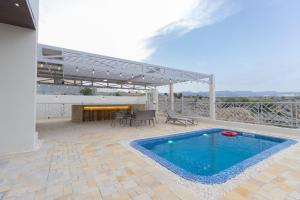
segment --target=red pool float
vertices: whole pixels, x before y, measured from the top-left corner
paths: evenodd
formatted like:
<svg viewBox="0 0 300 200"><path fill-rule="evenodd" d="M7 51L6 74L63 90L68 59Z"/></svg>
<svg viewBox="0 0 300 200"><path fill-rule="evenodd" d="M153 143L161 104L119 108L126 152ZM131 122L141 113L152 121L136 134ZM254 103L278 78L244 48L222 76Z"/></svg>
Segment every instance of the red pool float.
<svg viewBox="0 0 300 200"><path fill-rule="evenodd" d="M231 137L236 136L237 136L237 133L233 131L228 131L224 130L223 132L222 130L222 135Z"/></svg>

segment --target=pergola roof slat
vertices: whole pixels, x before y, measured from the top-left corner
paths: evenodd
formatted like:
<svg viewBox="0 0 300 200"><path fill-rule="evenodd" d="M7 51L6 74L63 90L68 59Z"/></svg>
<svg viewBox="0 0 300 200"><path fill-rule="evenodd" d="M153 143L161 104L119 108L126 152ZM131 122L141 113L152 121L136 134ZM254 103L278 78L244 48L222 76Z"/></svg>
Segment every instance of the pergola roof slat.
<svg viewBox="0 0 300 200"><path fill-rule="evenodd" d="M128 81L133 82L132 84L148 85L157 86L165 85L169 84L170 80L175 82L196 81L207 80L212 75L202 73L192 72L184 70L174 69L167 67L140 62L106 56L83 52L46 45L38 44L38 62L64 66L63 67L63 73L65 77L80 77L84 78L88 76L88 80L94 79L105 79L114 80L117 82ZM109 75L106 73L109 72Z"/></svg>

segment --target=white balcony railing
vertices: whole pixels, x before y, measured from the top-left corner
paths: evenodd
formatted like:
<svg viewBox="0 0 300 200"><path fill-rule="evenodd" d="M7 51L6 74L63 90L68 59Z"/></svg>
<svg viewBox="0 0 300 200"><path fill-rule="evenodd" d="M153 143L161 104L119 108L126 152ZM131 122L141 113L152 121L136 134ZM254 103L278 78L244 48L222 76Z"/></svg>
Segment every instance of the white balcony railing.
<svg viewBox="0 0 300 200"><path fill-rule="evenodd" d="M256 124L280 126L281 127L300 128L300 102L216 102L216 119L221 120ZM183 99L176 99L174 107L175 112L182 113L186 115L198 115L204 117L209 117L209 103L193 98L185 98ZM66 104L59 103L55 104L37 104L37 119L50 118L70 118L71 114L71 104ZM166 98L159 97L159 111L165 111L171 108L169 102Z"/></svg>
<svg viewBox="0 0 300 200"><path fill-rule="evenodd" d="M267 125L271 125L283 127L300 128L300 102L216 102L216 119L220 120L229 121L248 123ZM195 98L186 98L182 99L175 99L174 106L175 112L186 114L190 114L197 115L205 117L209 117L209 103L200 100ZM170 108L169 101L165 98L159 98L159 110L164 111Z"/></svg>
<svg viewBox="0 0 300 200"><path fill-rule="evenodd" d="M216 102L216 117L221 120L241 122L250 123L279 126L284 127L289 127L298 128L300 125L300 103L294 102Z"/></svg>

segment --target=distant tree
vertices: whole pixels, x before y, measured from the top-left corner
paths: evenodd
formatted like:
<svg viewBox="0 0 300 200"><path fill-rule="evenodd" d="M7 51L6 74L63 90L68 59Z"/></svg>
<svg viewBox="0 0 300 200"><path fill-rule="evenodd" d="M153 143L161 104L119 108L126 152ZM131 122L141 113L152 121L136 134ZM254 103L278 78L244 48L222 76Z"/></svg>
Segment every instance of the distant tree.
<svg viewBox="0 0 300 200"><path fill-rule="evenodd" d="M174 97L180 99L181 98L183 94L181 93L174 93Z"/></svg>
<svg viewBox="0 0 300 200"><path fill-rule="evenodd" d="M237 102L236 98L234 97L228 97L223 100L226 102Z"/></svg>
<svg viewBox="0 0 300 200"><path fill-rule="evenodd" d="M240 97L239 100L241 102L249 102L250 100L246 97Z"/></svg>
<svg viewBox="0 0 300 200"><path fill-rule="evenodd" d="M93 95L93 90L91 88L87 87L86 87L82 89L81 88L80 93L83 95L87 95L85 96L92 95Z"/></svg>
<svg viewBox="0 0 300 200"><path fill-rule="evenodd" d="M120 92L116 92L115 95L116 96L121 96L121 93Z"/></svg>

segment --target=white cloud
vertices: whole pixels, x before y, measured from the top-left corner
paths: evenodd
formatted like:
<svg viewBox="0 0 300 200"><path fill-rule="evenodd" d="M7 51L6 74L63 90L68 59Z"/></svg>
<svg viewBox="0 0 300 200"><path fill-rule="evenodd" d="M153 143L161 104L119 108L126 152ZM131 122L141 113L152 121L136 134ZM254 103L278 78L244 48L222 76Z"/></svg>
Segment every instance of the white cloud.
<svg viewBox="0 0 300 200"><path fill-rule="evenodd" d="M178 30L182 33L213 23L229 15L233 11L227 7L228 0L128 0L124 1L120 0L51 0L40 0L40 13L39 42L47 44L85 51L106 55L119 57L136 60L143 60L149 57L155 50L148 45L149 39L155 36L168 33L171 31Z"/></svg>
<svg viewBox="0 0 300 200"><path fill-rule="evenodd" d="M232 5L227 5L231 2L230 1L222 0L198 0L196 5L192 6L189 13L187 14L182 18L177 21L172 22L162 29L162 33L169 33L167 32L178 30L182 32L180 33L185 33L190 31L196 28L198 28L218 22L218 21L223 19L235 12L236 12L237 8L236 7Z"/></svg>

